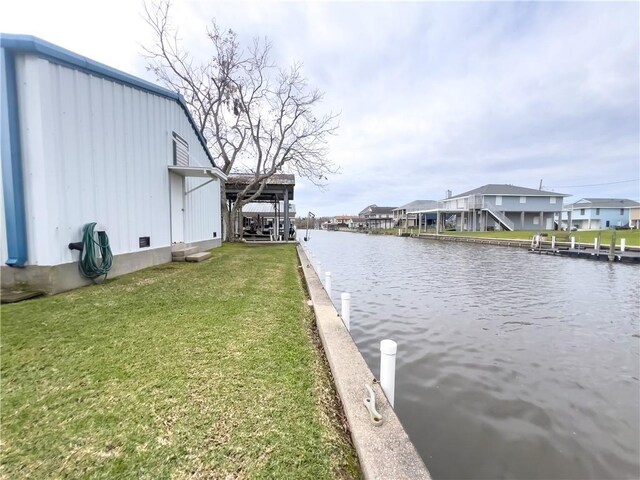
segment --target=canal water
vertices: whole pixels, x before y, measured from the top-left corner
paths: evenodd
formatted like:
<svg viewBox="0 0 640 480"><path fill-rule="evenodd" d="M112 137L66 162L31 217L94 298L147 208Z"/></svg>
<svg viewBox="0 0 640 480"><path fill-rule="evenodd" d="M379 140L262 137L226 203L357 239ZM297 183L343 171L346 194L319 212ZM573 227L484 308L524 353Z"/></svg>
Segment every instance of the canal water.
<svg viewBox="0 0 640 480"><path fill-rule="evenodd" d="M640 479L640 270L637 266L531 254L521 249L340 232L312 231L305 248L321 261L323 271L332 271L334 304L340 309L340 292L352 293L351 334L374 374L379 375L379 341L387 337L398 342L395 410L435 479Z"/></svg>

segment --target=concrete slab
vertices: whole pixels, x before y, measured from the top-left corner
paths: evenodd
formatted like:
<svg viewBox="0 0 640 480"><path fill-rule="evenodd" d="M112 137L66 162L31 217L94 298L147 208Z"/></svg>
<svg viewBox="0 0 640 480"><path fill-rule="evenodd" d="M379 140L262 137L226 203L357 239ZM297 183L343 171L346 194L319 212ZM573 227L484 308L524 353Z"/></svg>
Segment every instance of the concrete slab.
<svg viewBox="0 0 640 480"><path fill-rule="evenodd" d="M185 257L186 262L200 262L206 260L211 257L211 253L209 252L201 252L193 254L192 254Z"/></svg>
<svg viewBox="0 0 640 480"><path fill-rule="evenodd" d="M303 249L298 246L298 253L315 314L318 330L342 405L349 424L352 439L358 455L364 477L368 479L431 479L430 474L380 387L356 346L310 263ZM364 404L364 399L367 395L365 384L372 386L376 396L376 407L383 417L382 425L373 425L367 409Z"/></svg>
<svg viewBox="0 0 640 480"><path fill-rule="evenodd" d="M190 255L198 253L200 251L199 247L193 246L189 246L184 248L176 249L172 249L172 257L175 258L186 257Z"/></svg>
<svg viewBox="0 0 640 480"><path fill-rule="evenodd" d="M179 242L177 243L173 243L171 246L171 251L181 250L190 246L190 245L187 244L183 242Z"/></svg>
<svg viewBox="0 0 640 480"><path fill-rule="evenodd" d="M11 303L15 303L29 299L44 295L44 292L40 291L24 290L8 290L2 289L0 296L0 300L2 304Z"/></svg>

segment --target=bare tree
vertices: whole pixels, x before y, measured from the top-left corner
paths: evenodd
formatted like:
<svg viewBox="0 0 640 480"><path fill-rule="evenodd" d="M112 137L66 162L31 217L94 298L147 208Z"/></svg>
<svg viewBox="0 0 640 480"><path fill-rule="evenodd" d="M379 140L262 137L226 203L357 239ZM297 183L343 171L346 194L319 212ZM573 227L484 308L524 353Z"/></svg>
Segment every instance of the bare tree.
<svg viewBox="0 0 640 480"><path fill-rule="evenodd" d="M308 85L302 73L301 65L297 63L286 69L278 68L270 58L271 45L268 41L255 38L247 48L242 48L236 33L231 30L221 30L213 19L206 33L210 49L203 60L196 58L183 48L176 27L171 23L169 2L164 0L150 7L145 4L145 20L154 33L154 43L143 47L148 61L147 67L166 86L182 95L198 127L221 170L226 174L238 172L251 173L249 183L239 194L231 209L227 206L225 186L221 187L221 205L225 226L225 240L231 240L231 221L245 204L251 202L261 194L268 179L277 173L295 173L321 186L329 173L335 173L334 165L328 158L328 140L337 130L337 114L318 114L317 110L324 94Z"/></svg>

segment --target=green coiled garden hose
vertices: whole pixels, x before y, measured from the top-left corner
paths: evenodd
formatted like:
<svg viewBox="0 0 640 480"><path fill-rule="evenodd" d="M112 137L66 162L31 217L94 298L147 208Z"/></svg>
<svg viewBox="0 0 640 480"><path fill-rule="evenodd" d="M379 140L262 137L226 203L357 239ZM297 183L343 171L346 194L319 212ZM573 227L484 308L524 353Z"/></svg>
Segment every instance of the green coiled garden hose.
<svg viewBox="0 0 640 480"><path fill-rule="evenodd" d="M111 251L107 234L103 231L97 231L97 242L94 235L94 230L97 223L94 222L84 225L82 239L82 249L79 262L79 269L83 276L94 279L103 275L106 277L112 266L113 256ZM98 265L98 258L97 254L98 250L103 260Z"/></svg>

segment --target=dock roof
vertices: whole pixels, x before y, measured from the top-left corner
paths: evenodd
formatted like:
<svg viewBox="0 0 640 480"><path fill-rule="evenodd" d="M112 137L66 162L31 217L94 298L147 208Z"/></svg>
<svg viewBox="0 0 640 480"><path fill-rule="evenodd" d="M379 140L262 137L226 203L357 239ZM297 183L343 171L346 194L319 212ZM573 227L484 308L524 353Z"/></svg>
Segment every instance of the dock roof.
<svg viewBox="0 0 640 480"><path fill-rule="evenodd" d="M275 203L268 203L264 202L260 203L252 203L245 204L242 208L243 214L250 214L273 215L275 212ZM289 214L295 216L296 212L295 204L291 203L289 205ZM284 209L284 202L279 200L279 212L283 213Z"/></svg>
<svg viewBox="0 0 640 480"><path fill-rule="evenodd" d="M259 197L253 200L253 202L273 202L283 200L285 195L285 191L287 192L289 201L294 199L295 175L291 174L274 174L266 180L264 188ZM244 174L239 174L230 174L225 184L226 188L226 198L230 200L235 200L238 194L243 190L252 182L255 177L254 173ZM249 195L258 191L256 186L249 191Z"/></svg>

